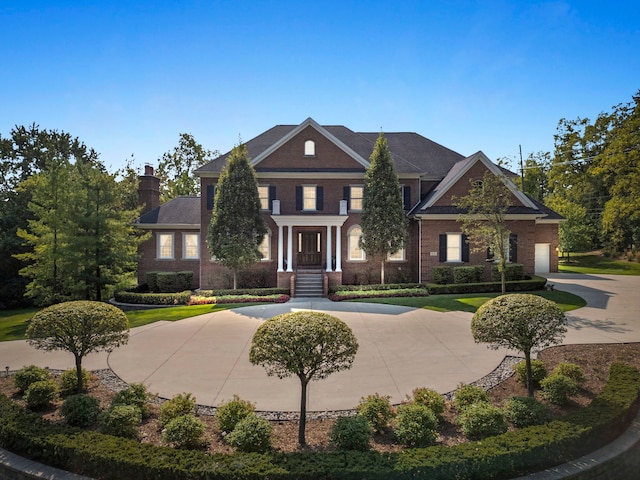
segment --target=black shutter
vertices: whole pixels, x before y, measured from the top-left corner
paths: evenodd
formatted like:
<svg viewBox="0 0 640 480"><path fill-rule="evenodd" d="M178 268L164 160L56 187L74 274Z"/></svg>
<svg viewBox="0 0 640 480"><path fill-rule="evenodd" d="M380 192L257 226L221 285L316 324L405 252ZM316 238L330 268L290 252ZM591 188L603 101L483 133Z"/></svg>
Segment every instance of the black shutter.
<svg viewBox="0 0 640 480"><path fill-rule="evenodd" d="M344 186L343 189L343 200L346 200L347 202L347 209L349 210L351 209L350 202L350 186Z"/></svg>
<svg viewBox="0 0 640 480"><path fill-rule="evenodd" d="M494 255L490 248L487 248L486 255L487 262L488 261L493 261L494 259Z"/></svg>
<svg viewBox="0 0 640 480"><path fill-rule="evenodd" d="M513 263L517 263L517 235L513 234L512 233L509 237L509 261Z"/></svg>
<svg viewBox="0 0 640 480"><path fill-rule="evenodd" d="M439 235L439 261L442 262L446 262L447 260L447 236L446 234L443 234Z"/></svg>
<svg viewBox="0 0 640 480"><path fill-rule="evenodd" d="M213 209L215 194L215 185L207 185L206 192L206 206L207 210L211 210Z"/></svg>
<svg viewBox="0 0 640 480"><path fill-rule="evenodd" d="M318 211L322 211L323 209L323 187L321 186L317 186L316 189L316 210Z"/></svg>
<svg viewBox="0 0 640 480"><path fill-rule="evenodd" d="M273 210L273 200L276 199L276 186L272 185L270 185L268 191L268 204L269 210Z"/></svg>
<svg viewBox="0 0 640 480"><path fill-rule="evenodd" d="M303 202L303 196L302 198L303 193L302 186L296 186L296 210L298 211L302 210Z"/></svg>
<svg viewBox="0 0 640 480"><path fill-rule="evenodd" d="M469 251L470 251L468 242L467 237L466 235L462 235L462 262L469 262Z"/></svg>
<svg viewBox="0 0 640 480"><path fill-rule="evenodd" d="M404 209L408 212L411 208L411 187L409 186L404 186L403 189L403 201Z"/></svg>

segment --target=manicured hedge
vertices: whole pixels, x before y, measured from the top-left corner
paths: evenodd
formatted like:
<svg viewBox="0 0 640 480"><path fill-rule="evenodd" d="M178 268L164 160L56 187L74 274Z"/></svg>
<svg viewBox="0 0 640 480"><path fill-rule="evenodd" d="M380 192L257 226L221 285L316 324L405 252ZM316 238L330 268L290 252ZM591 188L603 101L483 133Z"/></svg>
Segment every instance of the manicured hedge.
<svg viewBox="0 0 640 480"><path fill-rule="evenodd" d="M200 289L195 292L196 296L207 297L213 297L235 295L265 296L270 295L289 295L291 291L287 288L252 288L248 289L226 289L208 290Z"/></svg>
<svg viewBox="0 0 640 480"><path fill-rule="evenodd" d="M208 455L200 451L176 450L46 422L4 396L0 396L0 446L43 463L102 479L134 478L139 479L271 479L414 479L504 479L549 467L587 453L618 435L636 412L640 375L636 369L622 364L615 364L611 367L609 380L601 394L588 406L547 424L525 428L482 440L448 447L440 446L404 450L398 453L354 452L316 453L311 452L291 453Z"/></svg>
<svg viewBox="0 0 640 480"><path fill-rule="evenodd" d="M455 284L441 285L433 283L426 284L430 295L445 294L482 293L489 292L501 292L501 282L485 282L483 283ZM514 281L507 282L506 287L507 291L512 292L532 291L544 289L547 279L543 277L533 275L524 280Z"/></svg>
<svg viewBox="0 0 640 480"><path fill-rule="evenodd" d="M155 305L186 305L189 301L191 297L191 290L178 293L140 293L125 291L116 292L114 296L115 301L122 303L132 304Z"/></svg>
<svg viewBox="0 0 640 480"><path fill-rule="evenodd" d="M329 287L329 293L333 293L349 291L359 291L382 290L392 290L407 289L424 288L424 284L414 283L404 283L400 284L396 283L389 284L382 284L360 285L337 285Z"/></svg>
<svg viewBox="0 0 640 480"><path fill-rule="evenodd" d="M427 290L423 288L404 288L399 290L389 289L376 290L354 291L341 291L330 294L329 299L337 301L365 298L374 298L397 297L417 297L428 296L429 294Z"/></svg>

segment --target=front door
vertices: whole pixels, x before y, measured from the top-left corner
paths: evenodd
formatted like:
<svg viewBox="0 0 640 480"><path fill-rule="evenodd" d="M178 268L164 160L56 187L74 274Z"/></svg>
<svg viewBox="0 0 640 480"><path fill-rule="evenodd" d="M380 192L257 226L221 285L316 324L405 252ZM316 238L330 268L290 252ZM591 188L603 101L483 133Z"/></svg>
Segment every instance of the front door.
<svg viewBox="0 0 640 480"><path fill-rule="evenodd" d="M321 233L317 231L298 232L298 254L297 258L299 267L321 267L322 263L321 258Z"/></svg>

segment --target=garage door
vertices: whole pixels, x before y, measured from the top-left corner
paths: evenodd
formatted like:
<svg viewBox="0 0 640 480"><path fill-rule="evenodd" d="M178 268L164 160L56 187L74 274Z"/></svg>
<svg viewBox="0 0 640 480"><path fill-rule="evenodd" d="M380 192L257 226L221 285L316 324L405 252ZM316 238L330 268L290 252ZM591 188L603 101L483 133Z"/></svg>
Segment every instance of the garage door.
<svg viewBox="0 0 640 480"><path fill-rule="evenodd" d="M535 244L535 271L538 273L549 273L550 257L550 244Z"/></svg>

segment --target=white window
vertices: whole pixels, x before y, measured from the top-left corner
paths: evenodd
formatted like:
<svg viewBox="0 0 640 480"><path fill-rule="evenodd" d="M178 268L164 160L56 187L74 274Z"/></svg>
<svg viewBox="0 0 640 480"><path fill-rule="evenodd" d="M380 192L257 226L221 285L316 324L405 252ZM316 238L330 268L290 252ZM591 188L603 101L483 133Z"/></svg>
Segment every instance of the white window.
<svg viewBox="0 0 640 480"><path fill-rule="evenodd" d="M303 186L303 210L316 210L317 203L316 198L317 189L315 185L313 186Z"/></svg>
<svg viewBox="0 0 640 480"><path fill-rule="evenodd" d="M400 249L394 253L387 256L387 260L390 261L404 261L405 259L405 250L406 249L402 248Z"/></svg>
<svg viewBox="0 0 640 480"><path fill-rule="evenodd" d="M364 250L360 247L359 242L362 232L360 225L354 225L349 229L348 234L348 256L349 260L356 261L362 261L366 259Z"/></svg>
<svg viewBox="0 0 640 480"><path fill-rule="evenodd" d="M183 253L182 255L183 259L199 259L199 240L200 236L199 233L183 233Z"/></svg>
<svg viewBox="0 0 640 480"><path fill-rule="evenodd" d="M446 250L447 254L446 259L447 262L462 262L462 234L456 233L447 233L447 245Z"/></svg>
<svg viewBox="0 0 640 480"><path fill-rule="evenodd" d="M174 233L158 233L157 236L157 259L174 259Z"/></svg>
<svg viewBox="0 0 640 480"><path fill-rule="evenodd" d="M307 156L315 156L315 142L311 140L307 140L304 144L304 155Z"/></svg>
<svg viewBox="0 0 640 480"><path fill-rule="evenodd" d="M350 210L362 210L363 202L363 186L350 186Z"/></svg>
<svg viewBox="0 0 640 480"><path fill-rule="evenodd" d="M259 196L262 210L269 210L269 186L259 186L258 189Z"/></svg>
<svg viewBox="0 0 640 480"><path fill-rule="evenodd" d="M271 259L270 253L271 239L271 233L270 231L264 236L262 241L258 247L258 249L262 256L261 260L266 261Z"/></svg>

